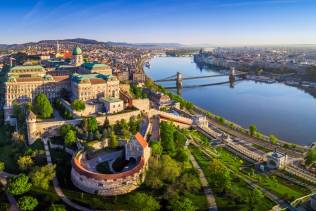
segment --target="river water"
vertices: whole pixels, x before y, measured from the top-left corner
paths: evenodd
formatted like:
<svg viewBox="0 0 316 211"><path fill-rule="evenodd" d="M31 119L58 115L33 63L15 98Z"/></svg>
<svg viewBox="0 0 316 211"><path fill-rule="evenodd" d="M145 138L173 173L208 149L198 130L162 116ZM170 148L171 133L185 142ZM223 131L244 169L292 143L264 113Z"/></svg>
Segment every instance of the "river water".
<svg viewBox="0 0 316 211"><path fill-rule="evenodd" d="M294 143L304 145L309 145L316 140L316 99L307 93L294 87L291 87L281 83L268 84L251 81L240 81L235 83L233 88L228 84L214 86L191 88L184 88L181 95L186 99L203 108L217 115L219 115L246 128L253 124L257 125L257 129L268 135L273 134L284 140ZM155 57L150 62L151 68L144 68L147 74L153 79L161 79L175 74L180 71L184 77L193 76L212 75L219 74L219 72L211 69L199 69L193 61L193 57ZM192 80L187 80L183 81L183 85L203 84L227 81L228 76L221 76L221 77ZM175 82L162 82L161 85L175 87Z"/></svg>

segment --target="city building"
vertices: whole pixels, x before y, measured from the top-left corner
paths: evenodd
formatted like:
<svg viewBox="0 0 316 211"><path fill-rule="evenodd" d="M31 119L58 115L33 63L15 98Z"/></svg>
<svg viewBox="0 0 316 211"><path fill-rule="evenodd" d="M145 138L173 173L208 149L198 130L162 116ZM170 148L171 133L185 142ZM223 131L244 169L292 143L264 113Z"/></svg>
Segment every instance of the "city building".
<svg viewBox="0 0 316 211"><path fill-rule="evenodd" d="M279 152L275 151L273 152L271 152L267 153L266 158L267 156L267 166L272 169L284 169L287 163L287 158L288 156L284 153Z"/></svg>
<svg viewBox="0 0 316 211"><path fill-rule="evenodd" d="M99 99L104 105L106 113L116 113L122 111L124 108L124 104L123 100L117 98L109 97L104 97Z"/></svg>
<svg viewBox="0 0 316 211"><path fill-rule="evenodd" d="M107 65L94 63L83 63L82 56L82 50L77 46L73 51L73 58L72 65L61 65L54 69L53 68L47 69L39 65L18 66L12 67L8 73L8 78L5 84L5 101L4 105L5 121L10 122L14 103L19 103L32 102L37 95L42 92L47 95L48 99L52 102L57 98L61 98L61 90L65 89L71 92L71 98L85 101L102 97L106 97L119 98L119 80L114 76L112 76L112 71ZM78 72L82 72L84 74L78 74Z"/></svg>
<svg viewBox="0 0 316 211"><path fill-rule="evenodd" d="M103 97L108 97L119 98L119 81L116 77L111 75L95 74L73 74L71 77L71 91L74 99L78 99L84 101L86 101L92 99L97 99Z"/></svg>

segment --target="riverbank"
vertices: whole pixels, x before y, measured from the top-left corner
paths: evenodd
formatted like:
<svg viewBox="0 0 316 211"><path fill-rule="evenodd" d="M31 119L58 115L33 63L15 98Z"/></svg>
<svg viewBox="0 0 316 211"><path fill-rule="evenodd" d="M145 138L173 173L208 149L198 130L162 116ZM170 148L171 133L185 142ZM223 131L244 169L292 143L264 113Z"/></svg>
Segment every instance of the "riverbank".
<svg viewBox="0 0 316 211"><path fill-rule="evenodd" d="M272 84L268 83L257 82L250 80L237 81L234 86L222 85L193 88L186 88L182 90L182 97L187 100L194 103L197 106L211 112L215 115L222 117L236 123L244 128L249 128L249 126L255 124L259 131L267 135L273 134L281 139L291 143L308 146L316 140L316 132L314 129L314 122L316 122L316 101L314 97L300 89L277 82ZM154 80L161 79L174 74L178 71L182 73L186 77L212 75L217 75L220 70L204 69L200 69L192 60L192 58L184 57L155 57L150 60L151 65L150 69L144 67L146 75ZM187 80L183 82L185 86L222 82L228 80L228 76L222 76L195 80ZM173 82L158 83L163 86L175 86ZM170 92L175 93L172 89Z"/></svg>

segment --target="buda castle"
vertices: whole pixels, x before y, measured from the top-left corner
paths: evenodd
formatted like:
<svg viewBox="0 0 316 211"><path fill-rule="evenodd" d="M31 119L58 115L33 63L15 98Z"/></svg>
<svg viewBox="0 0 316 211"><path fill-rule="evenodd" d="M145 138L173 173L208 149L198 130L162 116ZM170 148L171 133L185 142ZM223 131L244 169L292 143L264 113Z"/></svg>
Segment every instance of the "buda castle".
<svg viewBox="0 0 316 211"><path fill-rule="evenodd" d="M25 66L18 66L12 67L8 73L8 77L5 83L5 104L4 106L5 120L10 122L14 103L21 103L32 102L37 95L42 92L46 94L49 100L53 102L56 98L60 98L62 90L67 90L71 95L72 100L77 99L85 101L105 97L110 97L119 98L119 81L116 77L112 75L112 69L107 65L103 64L99 64L95 62L84 62L83 59L82 51L78 46L72 50L72 62L68 65L62 65L58 66L52 70L39 65Z"/></svg>

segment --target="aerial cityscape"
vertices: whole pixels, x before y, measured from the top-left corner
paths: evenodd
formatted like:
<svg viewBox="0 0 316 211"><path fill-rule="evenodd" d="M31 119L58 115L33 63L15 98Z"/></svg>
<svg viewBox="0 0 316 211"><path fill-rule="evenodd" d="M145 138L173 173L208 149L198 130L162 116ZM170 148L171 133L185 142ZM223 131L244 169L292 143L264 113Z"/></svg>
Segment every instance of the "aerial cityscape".
<svg viewBox="0 0 316 211"><path fill-rule="evenodd" d="M20 0L4 0L0 6L1 29L0 40L0 210L41 210L58 211L71 210L194 211L198 210L221 211L282 211L316 211L316 31L314 26L316 21L316 3L312 0L211 0L189 1L178 0L128 1L79 0L75 1Z"/></svg>

